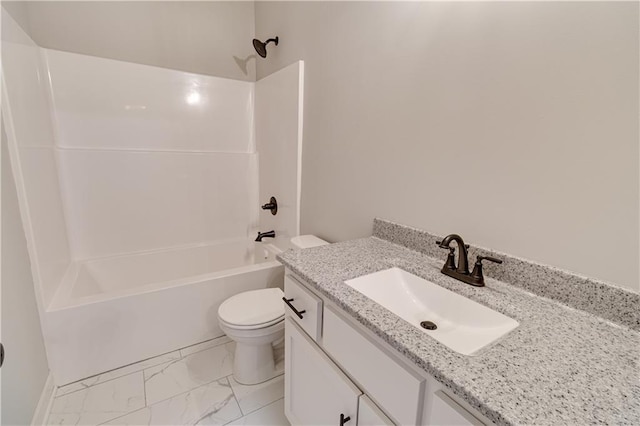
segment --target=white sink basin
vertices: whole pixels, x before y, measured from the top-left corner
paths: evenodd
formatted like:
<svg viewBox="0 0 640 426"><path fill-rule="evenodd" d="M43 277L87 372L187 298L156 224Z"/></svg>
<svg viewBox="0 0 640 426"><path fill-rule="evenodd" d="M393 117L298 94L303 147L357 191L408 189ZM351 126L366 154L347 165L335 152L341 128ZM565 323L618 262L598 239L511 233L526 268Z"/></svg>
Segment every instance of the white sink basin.
<svg viewBox="0 0 640 426"><path fill-rule="evenodd" d="M473 355L482 348L494 342L518 326L518 322L502 314L426 280L398 268L392 268L346 281L348 285L405 320L418 329L453 350L465 355ZM419 324L424 321L431 321L438 327L433 330L426 330Z"/></svg>

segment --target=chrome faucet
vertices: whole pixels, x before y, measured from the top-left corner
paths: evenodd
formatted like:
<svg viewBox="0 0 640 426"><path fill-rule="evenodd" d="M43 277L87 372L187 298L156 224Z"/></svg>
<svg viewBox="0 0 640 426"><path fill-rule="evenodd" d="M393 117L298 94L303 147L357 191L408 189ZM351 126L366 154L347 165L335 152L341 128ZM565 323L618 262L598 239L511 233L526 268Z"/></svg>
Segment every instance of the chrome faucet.
<svg viewBox="0 0 640 426"><path fill-rule="evenodd" d="M261 242L263 238L275 238L276 235L274 230L273 230L262 233L263 232L258 232L258 235L256 239L254 240L257 242Z"/></svg>
<svg viewBox="0 0 640 426"><path fill-rule="evenodd" d="M468 254L467 250L469 246L465 244L462 238L456 234L450 234L441 241L436 242L440 248L449 249L449 253L441 272L446 275L466 283L475 286L480 287L485 286L482 265L482 259L501 264L503 260L487 256L478 256L472 273L469 272L468 263ZM455 264L455 248L450 246L451 241L456 241L459 249L458 265Z"/></svg>

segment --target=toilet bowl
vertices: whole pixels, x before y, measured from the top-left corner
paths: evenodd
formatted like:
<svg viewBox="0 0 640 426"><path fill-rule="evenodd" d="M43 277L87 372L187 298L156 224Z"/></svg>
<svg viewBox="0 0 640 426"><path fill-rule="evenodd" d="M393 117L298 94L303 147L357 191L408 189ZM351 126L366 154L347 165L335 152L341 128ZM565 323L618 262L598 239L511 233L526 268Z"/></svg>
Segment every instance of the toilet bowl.
<svg viewBox="0 0 640 426"><path fill-rule="evenodd" d="M273 378L276 374L272 344L284 338L284 308L282 300L284 294L280 288L269 288L240 293L228 299L222 303L218 311L218 318L220 327L226 335L236 343L233 367L233 374L236 381L242 384L257 384Z"/></svg>
<svg viewBox="0 0 640 426"><path fill-rule="evenodd" d="M284 294L280 288L268 288L240 293L231 297L222 303L218 310L218 319L220 327L225 334L236 343L233 367L233 376L238 383L249 385L260 383L268 380L283 372L276 369L274 358L273 345L284 339L284 318L285 312L283 300ZM294 248L305 248L328 244L315 236L308 235L293 238L291 242Z"/></svg>

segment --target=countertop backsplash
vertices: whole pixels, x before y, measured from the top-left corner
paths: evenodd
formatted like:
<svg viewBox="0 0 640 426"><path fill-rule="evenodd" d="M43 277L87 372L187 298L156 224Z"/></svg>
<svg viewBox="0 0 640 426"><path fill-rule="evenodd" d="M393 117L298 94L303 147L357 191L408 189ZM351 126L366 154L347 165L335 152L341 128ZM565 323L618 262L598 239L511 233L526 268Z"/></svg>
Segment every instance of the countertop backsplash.
<svg viewBox="0 0 640 426"><path fill-rule="evenodd" d="M504 264L498 265L487 262L483 264L485 276L516 286L539 296L551 299L573 308L582 310L633 330L640 331L640 294L594 279L585 277L566 271L492 250L470 245L469 250L469 264L471 269L477 255L498 257L503 260ZM436 243L441 237L419 229L382 219L375 218L373 228L373 236L408 248L422 253L430 257L441 259L444 263L448 251L439 248Z"/></svg>

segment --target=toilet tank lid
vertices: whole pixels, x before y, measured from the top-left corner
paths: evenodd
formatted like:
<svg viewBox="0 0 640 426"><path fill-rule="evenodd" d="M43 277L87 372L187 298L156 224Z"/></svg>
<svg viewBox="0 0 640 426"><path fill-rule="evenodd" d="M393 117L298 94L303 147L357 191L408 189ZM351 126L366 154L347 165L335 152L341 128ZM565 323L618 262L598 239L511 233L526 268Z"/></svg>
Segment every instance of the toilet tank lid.
<svg viewBox="0 0 640 426"><path fill-rule="evenodd" d="M319 238L314 235L302 235L291 238L291 242L294 247L303 249L304 248L309 248L329 244L328 242L323 240Z"/></svg>

